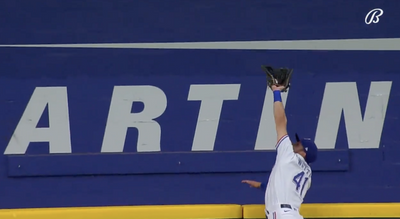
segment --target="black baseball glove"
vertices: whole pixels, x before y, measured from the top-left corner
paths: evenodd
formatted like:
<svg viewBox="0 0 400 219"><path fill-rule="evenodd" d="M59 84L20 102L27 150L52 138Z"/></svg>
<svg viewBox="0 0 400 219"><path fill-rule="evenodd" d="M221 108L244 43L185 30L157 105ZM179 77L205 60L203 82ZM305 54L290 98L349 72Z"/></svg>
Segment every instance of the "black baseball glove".
<svg viewBox="0 0 400 219"><path fill-rule="evenodd" d="M270 66L266 66L262 65L262 69L266 72L267 76L267 83L270 88L271 88L272 85L280 86L284 86L285 88L280 92L286 92L290 85L291 76L293 72L293 69L285 68L278 68L274 69L274 68Z"/></svg>

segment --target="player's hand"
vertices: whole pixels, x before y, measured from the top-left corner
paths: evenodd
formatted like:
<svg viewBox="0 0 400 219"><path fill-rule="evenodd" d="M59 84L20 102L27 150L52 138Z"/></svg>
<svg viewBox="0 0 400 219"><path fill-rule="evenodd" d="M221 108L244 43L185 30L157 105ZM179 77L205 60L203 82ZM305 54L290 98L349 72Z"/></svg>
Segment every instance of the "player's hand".
<svg viewBox="0 0 400 219"><path fill-rule="evenodd" d="M250 187L256 188L260 188L261 184L261 182L254 181L250 180L243 180L242 183L246 183L246 184L250 185Z"/></svg>
<svg viewBox="0 0 400 219"><path fill-rule="evenodd" d="M272 85L271 88L273 91L279 90L280 91L281 91L286 87L277 85Z"/></svg>

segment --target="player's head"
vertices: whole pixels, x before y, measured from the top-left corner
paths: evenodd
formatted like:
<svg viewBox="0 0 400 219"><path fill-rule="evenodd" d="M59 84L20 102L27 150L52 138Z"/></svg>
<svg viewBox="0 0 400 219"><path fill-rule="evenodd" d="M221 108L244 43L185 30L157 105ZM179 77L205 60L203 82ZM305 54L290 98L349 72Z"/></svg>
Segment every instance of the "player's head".
<svg viewBox="0 0 400 219"><path fill-rule="evenodd" d="M299 154L304 157L305 161L309 164L315 162L317 158L318 150L317 146L316 145L312 140L308 138L302 138L301 140L296 132L296 141L298 141L294 144L293 145L294 152Z"/></svg>

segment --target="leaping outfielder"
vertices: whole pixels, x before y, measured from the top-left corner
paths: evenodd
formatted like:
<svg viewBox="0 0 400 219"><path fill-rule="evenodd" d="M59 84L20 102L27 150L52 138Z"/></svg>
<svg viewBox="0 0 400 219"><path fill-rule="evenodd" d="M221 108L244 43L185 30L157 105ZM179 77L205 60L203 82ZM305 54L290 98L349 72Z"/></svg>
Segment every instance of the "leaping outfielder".
<svg viewBox="0 0 400 219"><path fill-rule="evenodd" d="M277 141L276 148L277 154L275 163L269 178L268 183L263 183L250 180L244 180L241 182L246 183L255 188L262 188L265 192L265 213L268 219L278 219L285 218L302 219L303 217L299 212L300 207L307 192L311 185L311 181L312 171L309 164L316 161L318 150L316 145L311 139L305 138L300 138L296 133L296 142L292 143L288 136L287 129L287 120L281 98L281 92L285 92L288 87L290 76L281 76L281 84L277 84L278 80L274 78L279 78L279 75L274 75L276 71L271 68L268 72L275 72L267 76L272 77L269 81L269 85L274 95L274 101L273 106L277 137Z"/></svg>

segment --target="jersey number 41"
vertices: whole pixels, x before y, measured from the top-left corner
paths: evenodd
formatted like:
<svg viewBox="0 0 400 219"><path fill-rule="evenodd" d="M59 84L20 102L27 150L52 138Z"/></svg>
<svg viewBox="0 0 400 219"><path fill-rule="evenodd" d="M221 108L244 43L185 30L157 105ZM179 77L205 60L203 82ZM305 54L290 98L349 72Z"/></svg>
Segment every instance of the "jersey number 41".
<svg viewBox="0 0 400 219"><path fill-rule="evenodd" d="M304 185L305 186L309 178L308 177L304 177L305 173L304 172L300 172L300 173L294 176L293 181L296 185L296 191L299 192L301 197L304 189Z"/></svg>

